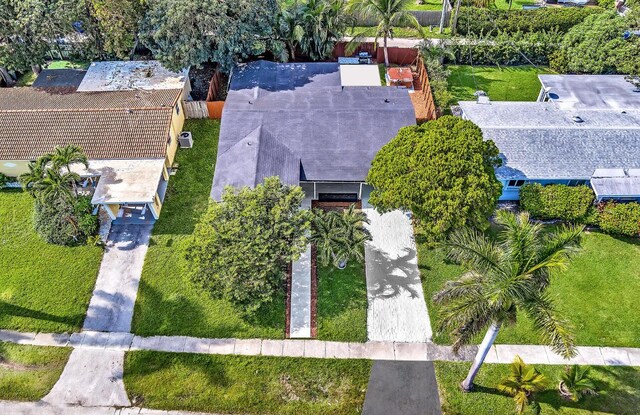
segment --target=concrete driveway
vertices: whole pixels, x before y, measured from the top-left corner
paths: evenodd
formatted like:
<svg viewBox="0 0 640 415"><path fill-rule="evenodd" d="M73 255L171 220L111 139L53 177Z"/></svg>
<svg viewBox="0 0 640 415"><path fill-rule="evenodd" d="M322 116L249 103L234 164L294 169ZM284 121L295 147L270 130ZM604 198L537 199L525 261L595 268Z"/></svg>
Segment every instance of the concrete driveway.
<svg viewBox="0 0 640 415"><path fill-rule="evenodd" d="M99 271L97 280L84 323L83 330L99 331L130 332L134 306L145 257L148 247L152 225L113 225L111 229Z"/></svg>

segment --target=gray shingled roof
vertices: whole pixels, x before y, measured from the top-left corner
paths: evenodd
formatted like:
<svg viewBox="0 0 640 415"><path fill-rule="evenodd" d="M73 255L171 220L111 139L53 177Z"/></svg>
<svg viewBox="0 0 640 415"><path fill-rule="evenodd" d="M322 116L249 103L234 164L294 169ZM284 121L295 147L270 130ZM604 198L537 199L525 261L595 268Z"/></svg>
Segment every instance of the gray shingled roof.
<svg viewBox="0 0 640 415"><path fill-rule="evenodd" d="M640 177L617 177L613 178L591 178L591 185L599 198L634 196L640 195Z"/></svg>
<svg viewBox="0 0 640 415"><path fill-rule="evenodd" d="M554 102L493 102L482 104L474 102L460 102L464 117L474 122L482 129L484 138L493 140L497 145L504 164L496 172L500 179L589 179L596 169L607 168L640 168L640 110L628 110L624 111L608 109L593 110L589 109L569 110L559 108ZM582 122L573 121L573 116L579 116Z"/></svg>
<svg viewBox="0 0 640 415"><path fill-rule="evenodd" d="M216 174L211 196L215 201L220 199L225 186L232 186L236 188L253 187L262 182L266 177L279 176L283 183L292 185L299 183L300 158L295 155L283 144L276 139L262 127L258 127L244 138L225 151L222 158L235 161L235 163L224 163L216 169Z"/></svg>
<svg viewBox="0 0 640 415"><path fill-rule="evenodd" d="M303 63L281 64L257 60L233 72L229 91L223 112L214 184L211 197L219 195L224 185L238 181L251 183L253 171L247 167L255 161L258 165L256 169L266 176L279 174L261 160L253 160L229 150L261 126L262 134L267 133L297 156L301 163L299 180L316 181L364 181L373 158L377 151L395 136L401 127L415 124L415 113L407 90L385 87L341 87L338 63ZM241 180L238 175L248 175Z"/></svg>

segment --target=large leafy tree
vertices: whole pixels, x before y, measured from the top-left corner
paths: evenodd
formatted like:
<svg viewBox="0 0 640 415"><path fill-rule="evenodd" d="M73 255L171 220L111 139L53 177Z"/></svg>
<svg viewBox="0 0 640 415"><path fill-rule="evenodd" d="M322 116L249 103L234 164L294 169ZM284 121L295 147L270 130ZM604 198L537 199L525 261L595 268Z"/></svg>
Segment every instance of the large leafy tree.
<svg viewBox="0 0 640 415"><path fill-rule="evenodd" d="M423 30L417 19L409 10L411 5L415 4L414 0L350 0L349 9L357 15L365 19L373 19L378 22L376 33L376 43L379 37L383 37L383 44L385 61L385 65L389 67L388 48L387 46L389 38L394 39L394 29L400 27L406 27L414 29L418 34L423 35ZM357 33L356 38L361 37Z"/></svg>
<svg viewBox="0 0 640 415"><path fill-rule="evenodd" d="M550 283L552 271L566 269L572 256L578 250L583 227L563 226L554 231L546 231L542 224L530 222L528 213L515 214L507 211L498 211L496 221L500 228L495 240L474 229L468 228L457 229L444 244L449 259L463 265L468 270L457 280L448 282L434 297L435 304L441 305L439 331L451 332L454 338L453 350L458 350L462 345L470 342L483 330L487 330L468 375L462 384L463 390L472 390L474 380L501 327L515 324L518 311L530 316L536 330L553 351L567 358L575 355L574 337L568 324L557 315L552 299L545 292Z"/></svg>
<svg viewBox="0 0 640 415"><path fill-rule="evenodd" d="M297 49L312 60L319 60L329 57L333 51L336 42L342 38L347 28L354 25L354 18L346 10L346 0L309 0L305 1L296 1L284 7L278 18L276 29L278 39L286 43L289 54L288 58L294 61Z"/></svg>
<svg viewBox="0 0 640 415"><path fill-rule="evenodd" d="M492 141L484 141L481 130L471 122L452 116L445 116L421 125L402 128L396 137L381 149L374 158L366 181L374 187L369 202L382 212L398 209L411 210L432 239L442 238L452 229L470 224L485 225L495 206L503 187L495 176L494 167L499 166L498 150Z"/></svg>
<svg viewBox="0 0 640 415"><path fill-rule="evenodd" d="M299 209L305 195L300 187L283 185L277 177L270 177L254 189L246 188L238 190L228 187L223 194L221 202L211 204L196 226L193 234L186 244L186 272L191 279L209 291L213 296L225 298L249 314L253 313L284 289L285 273L288 264L299 257L307 245L307 233L310 228L309 212Z"/></svg>
<svg viewBox="0 0 640 415"><path fill-rule="evenodd" d="M149 0L147 13L143 20L140 34L141 40L166 67L176 70L210 61L219 63L223 69L229 70L238 59L264 53L271 43L278 13L280 9L276 0L237 0L233 1L215 0L208 1L194 0Z"/></svg>
<svg viewBox="0 0 640 415"><path fill-rule="evenodd" d="M92 13L97 23L103 39L103 48L106 53L114 55L120 59L127 59L131 57L138 40L138 26L144 15L145 10L146 0L91 0L91 6Z"/></svg>
<svg viewBox="0 0 640 415"><path fill-rule="evenodd" d="M640 74L640 37L632 35L627 39L623 37L625 32L640 29L640 11L633 11L622 17L614 11L608 11L587 17L583 22L574 26L566 33L561 42L559 49L550 61L552 67L560 72L602 74L613 73L632 74Z"/></svg>

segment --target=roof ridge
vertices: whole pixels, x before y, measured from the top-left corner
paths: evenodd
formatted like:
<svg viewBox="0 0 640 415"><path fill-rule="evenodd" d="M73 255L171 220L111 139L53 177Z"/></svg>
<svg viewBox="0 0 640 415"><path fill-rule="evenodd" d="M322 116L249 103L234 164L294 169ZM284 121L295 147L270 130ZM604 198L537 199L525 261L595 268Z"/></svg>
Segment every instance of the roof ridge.
<svg viewBox="0 0 640 415"><path fill-rule="evenodd" d="M158 111L167 110L171 111L174 107L170 106L139 107L126 107L111 108L53 108L31 109L6 110L0 109L0 113L41 113L62 112L66 113L71 112L115 112L132 110L141 111Z"/></svg>

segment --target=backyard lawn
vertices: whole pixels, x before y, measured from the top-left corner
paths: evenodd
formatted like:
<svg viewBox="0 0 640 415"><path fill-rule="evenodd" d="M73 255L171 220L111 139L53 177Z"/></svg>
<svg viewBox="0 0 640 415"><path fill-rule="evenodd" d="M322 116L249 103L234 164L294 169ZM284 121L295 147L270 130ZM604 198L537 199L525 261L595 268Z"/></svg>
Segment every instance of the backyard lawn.
<svg viewBox="0 0 640 415"><path fill-rule="evenodd" d="M208 204L216 157L219 122L212 120L187 120L184 130L193 132L194 148L178 150L176 162L180 165L177 174L170 179L168 191L160 218L155 224L143 271L133 319L133 332L142 335L186 335L204 337L233 337L240 338L263 337L282 338L284 334L284 298L276 298L268 309L261 310L253 321L246 321L236 309L227 301L212 298L183 277L182 268L181 245L192 231L200 215L205 211Z"/></svg>
<svg viewBox="0 0 640 415"><path fill-rule="evenodd" d="M640 290L640 240L609 236L596 232L587 232L584 237L582 252L575 257L568 270L554 275L548 292L555 300L559 310L574 325L577 344L595 346L617 346L640 347L640 313L638 313L638 294ZM446 262L442 253L422 243L419 246L419 263L429 313L434 329L439 321L438 307L432 302L433 294L444 286L445 281L457 278L463 272L460 266ZM531 322L523 315L519 315L517 325L510 327L506 327L501 330L496 342L506 344L540 344L539 336L533 331ZM435 342L443 344L451 344L448 335L439 334L433 337ZM420 234L416 238L420 242Z"/></svg>
<svg viewBox="0 0 640 415"><path fill-rule="evenodd" d="M42 398L50 391L62 372L71 352L71 348L29 346L4 343L0 343L0 400L36 401Z"/></svg>
<svg viewBox="0 0 640 415"><path fill-rule="evenodd" d="M442 10L442 1L438 0L424 0L423 4L417 4L417 2L414 3L409 6L409 10L420 10L418 11L427 10L434 10L438 11Z"/></svg>
<svg viewBox="0 0 640 415"><path fill-rule="evenodd" d="M318 289L317 312L318 338L322 340L340 341L363 342L367 341L367 293L364 267L364 263L351 261L345 270L340 270L333 266L325 267L318 266Z"/></svg>
<svg viewBox="0 0 640 415"><path fill-rule="evenodd" d="M452 72L448 79L449 88L456 101L472 101L477 98L473 95L478 89L486 92L491 100L498 101L536 101L541 88L538 78L538 74L548 73L546 68L538 68L526 65L522 66L480 66L460 65L448 65L447 69Z"/></svg>
<svg viewBox="0 0 640 415"><path fill-rule="evenodd" d="M222 413L276 414L360 414L372 363L366 360L345 360L217 355L204 355L138 351L127 353L124 370L124 381L130 398L149 408L154 408Z"/></svg>
<svg viewBox="0 0 640 415"><path fill-rule="evenodd" d="M30 195L20 190L0 190L0 328L27 331L57 332L76 331L81 328L95 282L102 256L102 248L88 246L66 247L48 244L37 235L33 228L32 218L34 201Z"/></svg>
<svg viewBox="0 0 640 415"><path fill-rule="evenodd" d="M513 0L511 10L516 10L521 9L525 6L529 6L537 4L536 2L531 0ZM490 8L496 8L502 10L509 10L509 5L508 0L494 0L493 4L491 4Z"/></svg>
<svg viewBox="0 0 640 415"><path fill-rule="evenodd" d="M637 414L640 407L640 369L632 367L600 366L591 366L590 375L596 386L598 394L594 396L586 396L578 404L561 398L557 391L557 386L564 366L535 365L539 372L545 375L548 381L547 389L535 395L535 400L541 404L541 414L550 415L584 415L605 414L628 415ZM459 385L469 369L471 363L435 362L436 373L439 386L443 415L496 415L515 413L515 405L512 398L501 393L496 388L501 379L509 374L509 365L487 364L483 365L476 379L474 393L462 393Z"/></svg>
<svg viewBox="0 0 640 415"><path fill-rule="evenodd" d="M357 35L365 37L375 37L376 33L377 27L373 26L355 26L352 30L350 27L347 31L346 36L350 36ZM446 38L450 38L450 29L446 27L442 34L440 34L437 27L432 30L428 27L424 27L425 37L429 39ZM421 36L414 30L406 28L394 28L394 38L413 38L411 39L421 38Z"/></svg>

